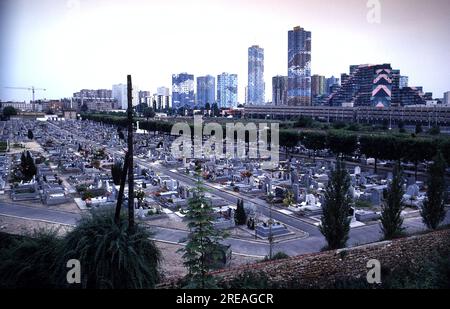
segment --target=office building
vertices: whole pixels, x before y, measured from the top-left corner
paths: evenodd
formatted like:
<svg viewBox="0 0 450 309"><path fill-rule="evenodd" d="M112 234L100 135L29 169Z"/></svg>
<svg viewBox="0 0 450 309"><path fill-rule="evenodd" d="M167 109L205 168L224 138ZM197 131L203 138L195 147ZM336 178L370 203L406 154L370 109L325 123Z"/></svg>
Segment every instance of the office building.
<svg viewBox="0 0 450 309"><path fill-rule="evenodd" d="M238 90L237 75L235 74L223 73L217 76L217 102L219 108L233 108L237 107L238 103Z"/></svg>
<svg viewBox="0 0 450 309"><path fill-rule="evenodd" d="M214 77L210 75L205 75L207 76L198 77L197 80L197 101L196 106L199 107L205 107L207 103L211 106L215 103L215 91L216 93L215 86L215 79Z"/></svg>
<svg viewBox="0 0 450 309"><path fill-rule="evenodd" d="M186 73L182 73L180 74L176 74L172 75L172 107L176 109L183 107L192 109L195 105L194 84L194 75Z"/></svg>
<svg viewBox="0 0 450 309"><path fill-rule="evenodd" d="M311 32L307 31L300 27L295 27L294 29L288 32L288 106L307 106L311 105Z"/></svg>
<svg viewBox="0 0 450 309"><path fill-rule="evenodd" d="M286 76L276 76L272 78L272 104L278 106L287 104L287 93L288 77Z"/></svg>
<svg viewBox="0 0 450 309"><path fill-rule="evenodd" d="M248 48L248 74L247 103L253 105L260 105L265 103L265 93L264 70L264 49L256 45Z"/></svg>

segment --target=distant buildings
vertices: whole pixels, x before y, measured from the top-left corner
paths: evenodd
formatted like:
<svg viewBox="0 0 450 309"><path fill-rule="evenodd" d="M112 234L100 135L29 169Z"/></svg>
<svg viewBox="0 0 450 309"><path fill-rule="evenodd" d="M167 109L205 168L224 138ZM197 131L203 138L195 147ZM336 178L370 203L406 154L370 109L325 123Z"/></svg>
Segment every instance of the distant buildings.
<svg viewBox="0 0 450 309"><path fill-rule="evenodd" d="M288 106L309 106L311 103L311 32L307 31L300 27L295 27L294 29L288 32Z"/></svg>
<svg viewBox="0 0 450 309"><path fill-rule="evenodd" d="M332 77L326 79L326 83L325 88L326 94L330 94L334 92L336 89L336 88L340 86L340 79L333 76L330 76Z"/></svg>
<svg viewBox="0 0 450 309"><path fill-rule="evenodd" d="M113 91L108 89L102 89L96 90L84 89L80 91L73 94L72 103L72 107L78 110L89 109L87 110L102 111L108 111L117 108L118 102L113 96Z"/></svg>
<svg viewBox="0 0 450 309"><path fill-rule="evenodd" d="M288 77L286 76L276 76L272 78L272 104L276 106L286 105L287 103L287 93Z"/></svg>
<svg viewBox="0 0 450 309"><path fill-rule="evenodd" d="M117 102L117 106L115 108L126 110L128 107L127 84L117 84L112 86L112 96ZM141 97L139 93L141 93L140 92L137 86L133 86L132 95L132 104L133 106L137 106L140 102Z"/></svg>
<svg viewBox="0 0 450 309"><path fill-rule="evenodd" d="M400 76L399 79L399 87L400 89L408 87L409 81L409 77L407 76Z"/></svg>
<svg viewBox="0 0 450 309"><path fill-rule="evenodd" d="M313 97L320 96L326 94L326 81L325 76L317 75L313 75L311 78L311 93Z"/></svg>
<svg viewBox="0 0 450 309"><path fill-rule="evenodd" d="M238 101L238 90L237 75L235 74L223 73L217 76L217 102L219 108L233 108L237 107Z"/></svg>
<svg viewBox="0 0 450 309"><path fill-rule="evenodd" d="M157 87L157 91L158 92L153 95L152 105L151 105L155 111L158 111L167 110L172 107L172 102L170 94L170 89L166 87L159 87L158 89Z"/></svg>
<svg viewBox="0 0 450 309"><path fill-rule="evenodd" d="M350 66L350 74L341 74L341 86L334 91L329 98L328 105L335 106L346 106L363 107L361 106L384 108L382 107L396 106L419 105L426 104L432 95L430 93L424 94L421 87L404 87L400 87L401 76L399 70L393 70L390 64L380 64L376 65L354 65ZM405 85L405 78L402 79L403 86Z"/></svg>
<svg viewBox="0 0 450 309"><path fill-rule="evenodd" d="M443 100L443 104L445 104L450 105L450 91L446 92L444 94Z"/></svg>
<svg viewBox="0 0 450 309"><path fill-rule="evenodd" d="M260 105L265 103L265 93L264 70L264 49L256 45L248 48L248 78L247 103L253 105Z"/></svg>
<svg viewBox="0 0 450 309"><path fill-rule="evenodd" d="M112 86L112 97L116 100L118 105L117 108L122 109L127 109L127 85L125 84L117 84Z"/></svg>
<svg viewBox="0 0 450 309"><path fill-rule="evenodd" d="M204 107L208 103L209 103L211 107L215 102L215 94L216 90L215 79L213 76L207 75L208 76L197 77L197 106L200 107Z"/></svg>
<svg viewBox="0 0 450 309"><path fill-rule="evenodd" d="M194 75L186 73L182 73L180 74L176 74L172 75L172 108L178 109L182 107L191 108L195 107L194 83Z"/></svg>

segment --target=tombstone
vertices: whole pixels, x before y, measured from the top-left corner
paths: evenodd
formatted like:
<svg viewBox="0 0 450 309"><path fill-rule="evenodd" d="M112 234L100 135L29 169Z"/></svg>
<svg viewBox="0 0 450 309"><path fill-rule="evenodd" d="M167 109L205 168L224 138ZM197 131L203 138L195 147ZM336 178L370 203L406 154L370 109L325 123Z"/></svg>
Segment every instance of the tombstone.
<svg viewBox="0 0 450 309"><path fill-rule="evenodd" d="M420 190L418 185L417 184L413 184L413 185L408 186L406 193L408 195L411 197L417 197L419 194L419 190Z"/></svg>
<svg viewBox="0 0 450 309"><path fill-rule="evenodd" d="M294 168L294 170L290 171L291 177L291 185L298 184L299 181L297 172Z"/></svg>
<svg viewBox="0 0 450 309"><path fill-rule="evenodd" d="M270 177L266 176L265 175L264 181L264 185L266 194L270 194L272 191L272 182Z"/></svg>
<svg viewBox="0 0 450 309"><path fill-rule="evenodd" d="M380 205L381 203L381 194L377 189L373 189L369 191L370 193L370 201L372 205Z"/></svg>
<svg viewBox="0 0 450 309"><path fill-rule="evenodd" d="M143 207L141 206L140 206L137 212L137 214L140 219L144 219L145 218L144 211Z"/></svg>
<svg viewBox="0 0 450 309"><path fill-rule="evenodd" d="M294 199L298 204L299 202L299 184L297 183L298 184L293 184L292 187Z"/></svg>
<svg viewBox="0 0 450 309"><path fill-rule="evenodd" d="M253 189L254 185L254 176L251 176L249 179L249 183L250 189Z"/></svg>
<svg viewBox="0 0 450 309"><path fill-rule="evenodd" d="M357 196L356 195L355 189L353 185L352 184L349 188L349 194L353 199Z"/></svg>
<svg viewBox="0 0 450 309"><path fill-rule="evenodd" d="M361 173L361 168L358 166L356 166L354 170L354 174L356 175L360 175Z"/></svg>
<svg viewBox="0 0 450 309"><path fill-rule="evenodd" d="M306 205L309 206L315 206L316 204L316 197L312 194L307 194L306 197Z"/></svg>
<svg viewBox="0 0 450 309"><path fill-rule="evenodd" d="M366 185L367 184L367 180L365 176L362 174L360 180L360 185Z"/></svg>

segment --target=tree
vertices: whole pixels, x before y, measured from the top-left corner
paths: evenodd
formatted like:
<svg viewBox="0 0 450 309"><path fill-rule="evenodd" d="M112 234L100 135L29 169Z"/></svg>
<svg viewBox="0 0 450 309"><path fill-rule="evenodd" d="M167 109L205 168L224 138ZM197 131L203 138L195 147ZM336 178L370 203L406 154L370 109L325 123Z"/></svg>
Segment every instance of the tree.
<svg viewBox="0 0 450 309"><path fill-rule="evenodd" d="M33 159L29 151L22 152L21 158L20 169L20 170L25 180L28 181L32 179L36 174L37 173L37 169Z"/></svg>
<svg viewBox="0 0 450 309"><path fill-rule="evenodd" d="M403 203L402 201L404 192L403 189L403 179L401 169L397 163L393 171L393 179L389 186L386 194L386 198L382 206L381 221L381 228L383 233L386 240L390 240L396 238L400 236L403 230L402 226L403 220L401 214L403 207Z"/></svg>
<svg viewBox="0 0 450 309"><path fill-rule="evenodd" d="M28 139L32 140L34 137L34 135L31 129L28 129L27 135Z"/></svg>
<svg viewBox="0 0 450 309"><path fill-rule="evenodd" d="M417 135L422 133L423 131L422 125L419 123L417 124L416 125L415 130L415 134L417 134Z"/></svg>
<svg viewBox="0 0 450 309"><path fill-rule="evenodd" d="M440 128L440 126L438 125L434 125L429 129L428 134L433 135L439 135L441 131Z"/></svg>
<svg viewBox="0 0 450 309"><path fill-rule="evenodd" d="M220 248L221 248L220 241L226 236L220 231L215 229L213 225L214 213L211 203L204 195L205 190L203 187L199 173L197 173L197 183L194 189L194 196L189 199L187 212L186 216L189 220L188 226L189 230L188 240L186 246L180 250L183 254L184 264L188 271L186 278L188 288L199 288L203 289L215 287L215 279L208 273L213 267L214 261L221 255Z"/></svg>
<svg viewBox="0 0 450 309"><path fill-rule="evenodd" d="M206 111L210 111L211 109L211 105L208 101L205 105L205 109Z"/></svg>
<svg viewBox="0 0 450 309"><path fill-rule="evenodd" d="M247 215L244 208L244 202L242 199L238 199L237 204L237 208L235 214L235 221L237 225L245 225L247 222Z"/></svg>
<svg viewBox="0 0 450 309"><path fill-rule="evenodd" d="M155 116L155 112L152 107L148 107L144 109L143 112L144 118L145 116L147 120L150 118L154 118Z"/></svg>
<svg viewBox="0 0 450 309"><path fill-rule="evenodd" d="M120 185L120 183L123 171L123 162L121 161L116 161L111 167L111 174L115 185Z"/></svg>
<svg viewBox="0 0 450 309"><path fill-rule="evenodd" d="M345 134L338 132L330 132L327 137L327 142L328 148L337 156L341 156L342 160L345 155L352 155L356 151L357 147L357 136L353 134Z"/></svg>
<svg viewBox="0 0 450 309"><path fill-rule="evenodd" d="M445 177L446 163L440 150L433 160L433 164L429 167L427 185L427 196L422 207L421 214L424 224L430 229L435 230L444 219L446 215L445 204L445 198L446 190Z"/></svg>
<svg viewBox="0 0 450 309"><path fill-rule="evenodd" d="M326 134L322 132L306 132L305 134L304 132L304 137L302 142L304 146L308 149L313 151L313 157L315 160L315 156L317 151L326 149Z"/></svg>
<svg viewBox="0 0 450 309"><path fill-rule="evenodd" d="M17 111L14 107L10 106L8 106L3 109L3 116L7 118L9 118L9 117L17 115Z"/></svg>
<svg viewBox="0 0 450 309"><path fill-rule="evenodd" d="M350 177L347 171L346 171L344 163L339 159L336 164L336 169L332 171L329 183L327 185L325 193L325 201L323 207L323 213L319 229L324 236L328 244L328 249L333 250L345 247L350 229L350 223L351 219L349 217L352 202L352 198L349 194L350 182Z"/></svg>
<svg viewBox="0 0 450 309"><path fill-rule="evenodd" d="M297 146L300 141L300 135L295 131L283 130L279 132L279 142L280 146L285 147L286 154L286 158L289 159L289 150Z"/></svg>
<svg viewBox="0 0 450 309"><path fill-rule="evenodd" d="M386 148L384 146L386 141L385 137L381 136L368 135L360 136L360 150L361 154L363 154L368 158L374 158L375 160L374 168L374 172L377 173L378 160L383 157L383 151L386 151Z"/></svg>
<svg viewBox="0 0 450 309"><path fill-rule="evenodd" d="M215 102L212 106L212 116L218 116L220 115L220 111L218 107L218 104L216 103Z"/></svg>
<svg viewBox="0 0 450 309"><path fill-rule="evenodd" d="M86 103L83 103L83 104L80 109L82 113L83 112L87 112L89 109Z"/></svg>

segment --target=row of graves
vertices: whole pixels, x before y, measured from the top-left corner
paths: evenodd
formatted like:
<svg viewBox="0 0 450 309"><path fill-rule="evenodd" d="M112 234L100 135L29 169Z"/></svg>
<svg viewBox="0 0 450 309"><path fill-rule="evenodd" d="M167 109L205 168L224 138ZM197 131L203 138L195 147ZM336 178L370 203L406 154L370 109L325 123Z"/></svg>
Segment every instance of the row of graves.
<svg viewBox="0 0 450 309"><path fill-rule="evenodd" d="M280 162L277 168L269 170L262 169L260 162L249 160L216 160L212 159L203 161L203 179L221 184L226 188L245 195L267 201L270 195L270 201L278 210L287 214L293 214L311 219L318 225L320 221L324 199L324 193L329 180L330 173L336 166L332 161L321 161L311 162L307 160L292 159L285 162ZM392 173L382 176L369 171L362 171L361 167L357 166L350 171L351 184L349 192L355 202L350 214L352 221L352 227L357 227L371 221L378 220L381 216L381 207L384 195L392 178ZM425 187L423 181L416 181L412 176L404 178L404 192L403 203L407 208L404 213L418 212L425 198Z"/></svg>

